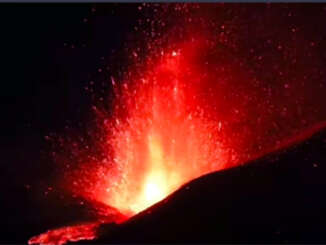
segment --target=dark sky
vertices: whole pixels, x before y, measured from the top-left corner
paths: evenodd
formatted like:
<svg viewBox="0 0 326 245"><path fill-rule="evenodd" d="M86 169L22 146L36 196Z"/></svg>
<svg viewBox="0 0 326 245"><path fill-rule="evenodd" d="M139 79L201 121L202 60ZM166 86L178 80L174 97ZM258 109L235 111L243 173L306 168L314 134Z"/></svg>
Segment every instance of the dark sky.
<svg viewBox="0 0 326 245"><path fill-rule="evenodd" d="M108 58L112 49L120 49L126 33L133 23L133 16L119 13L130 10L133 6L117 7L113 4L107 5L99 14L95 5L52 5L48 4L38 5L2 5L1 10L1 78L2 82L1 97L1 104L5 106L3 113L3 134L8 136L8 143L13 140L12 136L19 133L28 123L38 130L46 130L60 126L61 121L72 119L78 112L78 105L88 103L87 95L83 91L84 85L96 76L97 70L105 63L102 58Z"/></svg>
<svg viewBox="0 0 326 245"><path fill-rule="evenodd" d="M91 97L84 87L92 80L101 80L105 79L98 69L104 70L113 50L120 50L127 33L132 29L136 19L136 5L126 5L108 4L104 7L88 4L71 5L67 4L1 4L0 11L0 55L1 63L0 76L1 84L0 95L1 113L0 128L1 132L0 149L1 154L0 169L0 186L2 199L0 207L1 227L1 242L9 241L24 242L33 232L28 231L26 225L38 219L38 212L32 213L30 209L38 209L34 202L35 197L29 194L28 188L34 177L46 176L52 165L48 157L47 144L44 136L52 132L61 132L68 123L82 122L85 117L89 116ZM15 232L23 234L16 237Z"/></svg>
<svg viewBox="0 0 326 245"><path fill-rule="evenodd" d="M121 14L136 8L136 5L120 6L109 4L99 10L96 5L83 4L77 5L53 5L49 4L37 5L2 5L0 9L1 38L0 42L1 64L1 88L0 92L2 117L1 124L1 138L2 148L18 149L20 144L30 147L34 145L33 140L40 144L46 134L63 128L69 120L79 122L89 108L90 102L90 96L85 90L85 86L92 80L103 79L98 69L104 70L111 51L121 49L123 40L135 21L135 17L131 14Z"/></svg>

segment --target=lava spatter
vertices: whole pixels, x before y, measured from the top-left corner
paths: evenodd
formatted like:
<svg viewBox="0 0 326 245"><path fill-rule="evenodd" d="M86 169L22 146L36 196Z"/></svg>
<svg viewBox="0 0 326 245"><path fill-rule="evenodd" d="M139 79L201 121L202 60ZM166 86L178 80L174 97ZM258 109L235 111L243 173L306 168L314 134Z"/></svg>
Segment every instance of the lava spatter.
<svg viewBox="0 0 326 245"><path fill-rule="evenodd" d="M119 167L118 172L122 181L117 185L107 184L109 188L106 199L107 203L126 211L138 212L161 200L186 182L203 174L223 168L226 158L222 143L218 139L216 132L216 125L204 119L202 109L195 103L196 90L192 88L190 77L197 80L198 76L195 71L187 72L187 64L186 57L182 57L184 52L196 52L185 45L179 49L178 55L175 50L163 56L147 75L137 82L135 87L127 88L125 93L122 97L122 101L118 100L118 106L125 105L128 114L125 118L121 118L117 114L114 134L109 140L114 147L115 161Z"/></svg>

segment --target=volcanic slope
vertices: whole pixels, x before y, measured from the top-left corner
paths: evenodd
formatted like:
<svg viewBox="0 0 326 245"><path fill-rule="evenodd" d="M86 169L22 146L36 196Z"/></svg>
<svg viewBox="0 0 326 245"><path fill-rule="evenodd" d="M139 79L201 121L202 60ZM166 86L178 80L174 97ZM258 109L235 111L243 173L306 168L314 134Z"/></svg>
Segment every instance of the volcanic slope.
<svg viewBox="0 0 326 245"><path fill-rule="evenodd" d="M104 243L169 243L230 242L234 243L273 242L280 243L297 242L326 242L325 232L326 222L326 216L325 212L326 202L325 190L326 186L326 128L313 131L306 140L302 141L303 136L298 135L296 139L289 141L287 146L241 166L205 175L188 183L167 198L119 225L109 224L103 225L100 229L100 238L93 242Z"/></svg>

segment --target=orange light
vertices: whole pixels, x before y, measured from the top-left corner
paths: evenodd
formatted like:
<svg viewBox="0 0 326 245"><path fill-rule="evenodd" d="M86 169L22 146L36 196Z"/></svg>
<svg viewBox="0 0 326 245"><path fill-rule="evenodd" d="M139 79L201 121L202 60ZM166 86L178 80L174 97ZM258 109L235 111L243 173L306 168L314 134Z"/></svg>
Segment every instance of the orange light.
<svg viewBox="0 0 326 245"><path fill-rule="evenodd" d="M141 190L137 200L130 208L134 213L136 213L160 201L173 191L174 191L177 186L178 180L175 175L173 179L169 178L170 174L168 169L166 167L164 156L162 149L157 137L150 135L148 138L148 170L146 171L146 175L141 185Z"/></svg>
<svg viewBox="0 0 326 245"><path fill-rule="evenodd" d="M192 102L196 92L185 78L183 72L187 66L187 60L178 52L172 51L172 57L168 55L151 68L151 72L139 80L146 80L146 83L134 81L135 87L128 86L116 102L118 109L123 108L127 113L126 117L120 117L121 110L117 111L115 128L114 135L110 134L110 142L114 150L114 159L117 167L114 173L107 177L106 192L104 196L96 196L107 204L115 207L125 214L137 213L160 201L176 190L187 181L223 167L221 163L226 161L217 138L211 137L214 132L215 122L213 126L204 119L200 108Z"/></svg>

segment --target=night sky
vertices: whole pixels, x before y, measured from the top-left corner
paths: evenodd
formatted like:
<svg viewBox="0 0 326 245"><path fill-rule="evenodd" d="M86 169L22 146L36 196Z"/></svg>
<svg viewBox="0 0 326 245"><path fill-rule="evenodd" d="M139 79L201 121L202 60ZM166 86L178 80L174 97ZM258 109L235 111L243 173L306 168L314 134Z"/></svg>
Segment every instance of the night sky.
<svg viewBox="0 0 326 245"><path fill-rule="evenodd" d="M137 14L136 5L129 5L119 6L115 4L109 4L99 10L96 6L88 4L71 5L67 4L56 5L50 4L2 4L0 9L1 27L1 38L0 42L1 54L1 136L1 190L2 194L1 209L1 242L25 242L32 234L26 226L37 223L41 215L36 211L35 196L31 195L28 189L35 179L40 192L44 191L41 180L45 180L53 167L45 138L50 132L63 132L65 125L82 123L88 117L91 106L91 95L85 91L85 86L92 80L104 80L98 69L105 69L106 62L112 51L121 49L127 33L131 30ZM16 234L17 230L22 236Z"/></svg>

